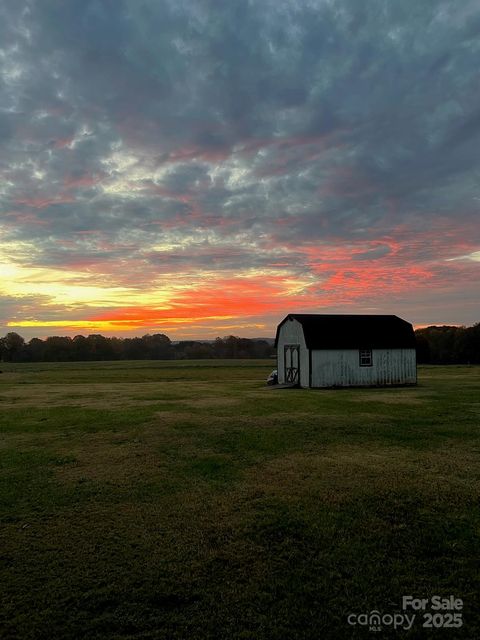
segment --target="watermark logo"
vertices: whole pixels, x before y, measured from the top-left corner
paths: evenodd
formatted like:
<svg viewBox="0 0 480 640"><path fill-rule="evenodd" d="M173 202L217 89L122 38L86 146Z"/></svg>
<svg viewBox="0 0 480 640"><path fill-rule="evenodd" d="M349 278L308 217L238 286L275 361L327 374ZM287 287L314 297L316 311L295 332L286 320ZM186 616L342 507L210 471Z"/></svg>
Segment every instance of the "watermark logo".
<svg viewBox="0 0 480 640"><path fill-rule="evenodd" d="M447 597L435 595L429 598L422 598L406 595L402 597L402 611L391 613L384 613L375 609L367 613L350 613L347 617L347 623L351 626L364 627L373 632L381 631L387 628L409 631L415 623L425 628L460 628L463 624L462 612L463 608L463 599L451 595Z"/></svg>
<svg viewBox="0 0 480 640"><path fill-rule="evenodd" d="M367 627L371 631L380 631L385 627L391 627L396 630L399 629L410 630L415 620L415 614L397 613L392 614L386 613L384 614L377 610L373 610L368 613L360 614L349 614L347 620L349 625L356 626L362 626Z"/></svg>

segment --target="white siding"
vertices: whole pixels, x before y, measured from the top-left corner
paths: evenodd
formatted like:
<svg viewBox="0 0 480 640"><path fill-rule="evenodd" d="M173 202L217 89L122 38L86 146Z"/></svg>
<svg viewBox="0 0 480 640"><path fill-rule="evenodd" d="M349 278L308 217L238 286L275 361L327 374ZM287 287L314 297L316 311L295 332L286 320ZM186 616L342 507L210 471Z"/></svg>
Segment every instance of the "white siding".
<svg viewBox="0 0 480 640"><path fill-rule="evenodd" d="M372 367L359 367L359 350L312 350L312 387L353 386L416 384L416 354L415 349L372 349L373 361Z"/></svg>
<svg viewBox="0 0 480 640"><path fill-rule="evenodd" d="M285 384L284 357L284 349L285 345L300 345L300 386L305 387L309 387L309 354L305 342L302 325L298 321L294 320L287 320L280 328L277 350L277 362L278 378L279 384Z"/></svg>

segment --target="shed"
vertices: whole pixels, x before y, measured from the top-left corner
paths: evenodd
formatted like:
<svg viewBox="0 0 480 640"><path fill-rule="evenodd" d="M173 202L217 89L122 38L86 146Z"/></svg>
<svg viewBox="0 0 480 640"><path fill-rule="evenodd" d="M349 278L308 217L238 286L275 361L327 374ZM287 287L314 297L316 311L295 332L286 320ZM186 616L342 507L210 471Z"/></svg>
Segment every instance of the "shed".
<svg viewBox="0 0 480 640"><path fill-rule="evenodd" d="M302 387L326 388L331 387L409 385L417 383L415 336L412 325L395 315L339 315L317 314L288 314L277 327L276 337L278 384L297 384Z"/></svg>

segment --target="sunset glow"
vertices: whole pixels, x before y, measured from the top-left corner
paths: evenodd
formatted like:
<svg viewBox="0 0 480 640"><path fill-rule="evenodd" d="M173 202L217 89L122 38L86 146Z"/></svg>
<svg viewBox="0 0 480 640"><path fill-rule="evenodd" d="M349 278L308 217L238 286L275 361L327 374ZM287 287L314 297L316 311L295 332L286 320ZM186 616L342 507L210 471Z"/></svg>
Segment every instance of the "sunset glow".
<svg viewBox="0 0 480 640"><path fill-rule="evenodd" d="M0 11L3 36L1 45L0 142L2 149L0 195L0 318L3 332L16 330L26 337L96 333L121 336L160 332L179 338L210 338L231 333L248 337L273 336L276 324L287 312L359 313L396 313L416 324L471 324L480 320L480 198L477 178L479 121L475 111L479 55L467 30L475 7L459 13L453 3L416 6L415 12L396 12L388 2L382 13L351 0L299 4L288 1L280 3L254 3L240 16L229 2L215 8L215 21L207 4L155 2L83 3L5 3Z"/></svg>

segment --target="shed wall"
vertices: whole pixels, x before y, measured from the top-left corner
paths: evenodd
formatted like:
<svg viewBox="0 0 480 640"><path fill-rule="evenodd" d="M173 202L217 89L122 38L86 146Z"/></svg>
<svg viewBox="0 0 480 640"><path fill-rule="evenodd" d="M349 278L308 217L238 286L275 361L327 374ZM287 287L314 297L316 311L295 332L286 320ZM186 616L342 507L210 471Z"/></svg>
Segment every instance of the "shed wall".
<svg viewBox="0 0 480 640"><path fill-rule="evenodd" d="M302 325L296 320L288 320L280 328L277 347L277 362L278 380L279 384L285 384L284 353L284 347L287 345L300 345L300 386L305 387L309 387L309 353L306 347Z"/></svg>
<svg viewBox="0 0 480 640"><path fill-rule="evenodd" d="M359 367L359 350L312 350L312 387L353 386L415 384L417 379L416 368L416 354L415 349L373 349L372 354L373 365L369 367Z"/></svg>

